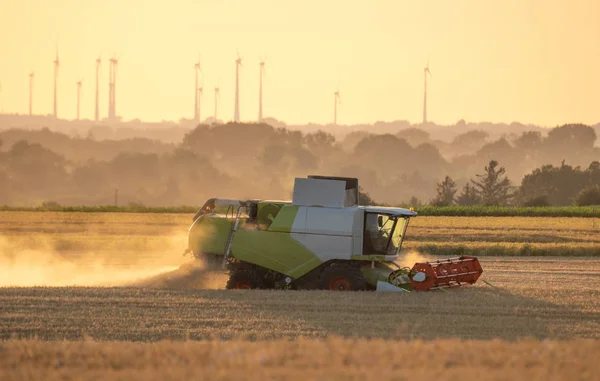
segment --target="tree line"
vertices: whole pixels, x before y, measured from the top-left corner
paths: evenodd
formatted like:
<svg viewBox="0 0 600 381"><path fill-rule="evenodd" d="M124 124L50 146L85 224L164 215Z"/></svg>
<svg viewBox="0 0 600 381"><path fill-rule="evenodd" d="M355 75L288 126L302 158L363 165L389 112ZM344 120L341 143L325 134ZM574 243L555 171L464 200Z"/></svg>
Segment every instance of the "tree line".
<svg viewBox="0 0 600 381"><path fill-rule="evenodd" d="M63 205L113 205L117 191L119 205L138 204L154 206L198 205L210 197L273 199L290 199L294 177L318 174L357 177L371 200L390 205L427 203L521 205L527 204L572 205L584 188L599 185L597 162L600 157L600 148L595 146L596 134L592 127L577 124L557 127L542 135L539 131L525 131L517 135L507 135L494 140L484 131L470 130L459 133L450 141L440 140L424 129L410 127L391 133L377 134L367 130L355 131L340 139L322 130L307 133L267 124L228 123L216 125L200 125L186 132L178 143L168 143L146 138L98 139L92 134L85 137L74 137L46 129L33 131L20 129L0 131L0 205L39 205L50 201ZM508 179L522 179L520 186L514 186Z"/></svg>
<svg viewBox="0 0 600 381"><path fill-rule="evenodd" d="M441 182L436 184L436 197L431 201L431 205L440 206L463 205L506 206L511 205L534 206L541 207L555 205L565 206L574 204L579 206L600 205L600 162L596 161L592 162L587 169L583 170L579 167L574 167L561 163L560 167L546 165L533 171L524 177L519 187L513 186L506 174L505 168L500 166L497 161L491 160L485 167L482 174L478 174L462 188L461 193L457 195L458 189L455 181L447 175Z"/></svg>

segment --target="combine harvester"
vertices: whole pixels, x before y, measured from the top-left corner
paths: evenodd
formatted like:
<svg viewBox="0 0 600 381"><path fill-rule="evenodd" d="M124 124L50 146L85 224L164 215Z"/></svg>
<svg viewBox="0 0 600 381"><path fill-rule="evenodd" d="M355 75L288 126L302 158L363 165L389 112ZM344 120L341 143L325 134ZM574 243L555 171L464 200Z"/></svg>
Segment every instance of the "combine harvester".
<svg viewBox="0 0 600 381"><path fill-rule="evenodd" d="M228 289L290 289L367 290L391 291L430 290L454 287L476 282L483 270L475 257L465 256L415 264L412 268L399 266L394 261L398 259L410 218L418 214L411 209L359 205L358 178L310 176L295 179L292 202L256 200L243 200L209 199L194 217L190 228L187 253L191 253L209 266L229 270Z"/></svg>

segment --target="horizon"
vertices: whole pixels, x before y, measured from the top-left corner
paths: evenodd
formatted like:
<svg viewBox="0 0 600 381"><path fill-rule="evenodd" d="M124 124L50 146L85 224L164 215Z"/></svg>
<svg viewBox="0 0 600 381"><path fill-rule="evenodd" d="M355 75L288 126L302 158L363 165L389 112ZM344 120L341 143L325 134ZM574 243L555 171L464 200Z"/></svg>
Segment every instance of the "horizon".
<svg viewBox="0 0 600 381"><path fill-rule="evenodd" d="M559 0L497 3L460 0L450 5L441 0L423 4L380 1L361 8L337 1L325 4L306 2L300 4L266 1L250 4L227 1L216 4L201 4L188 0L178 0L168 8L145 3L142 9L133 2L119 6L117 1L79 3L74 0L62 0L62 7L48 8L47 12L31 14L26 10L40 8L41 0L26 0L6 5L0 16L0 33L20 37L0 40L0 50L11 59L0 62L0 110L7 114L28 114L28 73L35 70L33 114L43 116L52 115L53 63L57 44L61 63L58 79L58 119L71 120L76 115L76 82L82 79L82 119L94 120L95 61L99 53L102 57L100 85L100 119L106 118L108 107L108 57L120 57L117 79L117 114L125 120L139 119L149 123L193 118L194 96L194 65L199 55L203 73L202 121L214 113L213 87L220 87L219 120L233 120L234 87L236 51L243 59L240 82L241 122L253 122L258 118L258 82L260 58L266 58L264 85L264 113L291 125L317 124L328 125L333 123L334 93L339 90L338 125L372 124L385 120L421 124L423 109L423 70L428 60L432 76L428 80L428 121L438 125L453 125L460 119L498 124L517 123L547 127L573 123L596 124L600 120L592 95L600 86L600 45L588 36L600 36L600 4L591 0L581 0L566 6ZM346 4L344 18L336 18L340 4ZM19 22L28 17L31 23Z"/></svg>
<svg viewBox="0 0 600 381"><path fill-rule="evenodd" d="M370 123L360 122L349 124L343 123L339 123L335 125L330 122L322 123L311 122L303 123L289 123L284 120L268 115L263 117L263 122L248 120L243 120L237 123L232 119L225 120L219 119L218 123L214 123L211 117L201 121L196 124L192 118L181 118L177 120L162 120L158 121L150 120L145 120L138 118L124 119L112 121L105 117L96 122L93 118L54 118L51 113L45 114L36 114L30 115L26 114L4 113L0 109L0 117L35 118L43 118L60 123L60 122L90 124L97 123L98 126L117 127L120 125L141 124L175 124L180 126L192 125L194 129L199 125L205 125L212 126L231 123L248 124L256 124L263 123L276 127L276 125L269 123L272 119L278 124L283 124L284 128L293 127L299 127L318 126L335 128L363 126L374 126L377 124L392 124L399 123L403 124L408 123L413 128L444 127L456 127L461 120L448 124L440 124L430 120L426 124L399 119L395 120L378 120ZM581 124L600 129L600 121L589 124L578 122L570 122L562 124L546 125L541 125L529 123L525 123L515 120L510 122L502 121L491 121L487 120L479 121L475 121L463 120L466 125L477 125L488 124L494 126L510 126L516 124L528 127L546 129L552 129L560 126ZM19 129L23 126L8 127Z"/></svg>

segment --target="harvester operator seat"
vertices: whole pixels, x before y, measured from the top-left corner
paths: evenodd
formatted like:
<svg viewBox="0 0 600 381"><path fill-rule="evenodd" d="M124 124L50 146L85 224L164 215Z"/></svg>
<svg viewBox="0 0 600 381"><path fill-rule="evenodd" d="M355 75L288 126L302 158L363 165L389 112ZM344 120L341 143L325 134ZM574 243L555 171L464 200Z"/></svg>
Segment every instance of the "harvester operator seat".
<svg viewBox="0 0 600 381"><path fill-rule="evenodd" d="M367 213L365 216L365 222L364 239L363 254L386 254L386 247L388 239L382 232L379 225L378 215L373 213Z"/></svg>

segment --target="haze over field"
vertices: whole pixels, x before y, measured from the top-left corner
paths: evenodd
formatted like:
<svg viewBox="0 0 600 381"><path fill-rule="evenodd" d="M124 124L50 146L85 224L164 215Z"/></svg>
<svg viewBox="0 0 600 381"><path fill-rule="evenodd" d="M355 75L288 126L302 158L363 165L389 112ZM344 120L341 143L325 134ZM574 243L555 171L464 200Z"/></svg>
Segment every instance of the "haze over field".
<svg viewBox="0 0 600 381"><path fill-rule="evenodd" d="M347 2L342 0L297 2L265 0L250 2L227 0L217 2L182 0L168 2L97 0L89 1L59 0L50 7L44 0L7 0L0 7L0 50L6 59L0 60L0 110L6 113L28 113L28 73L35 71L34 114L52 113L53 61L58 44L61 68L58 79L58 117L75 118L76 82L82 78L82 118L93 118L95 61L99 54L103 59L100 94L102 118L107 115L108 57L118 56L117 113L125 119L159 121L193 117L194 64L200 53L204 76L203 117L212 116L214 102L213 87L221 87L220 114L226 121L233 117L235 65L236 51L243 57L240 84L241 121L257 120L258 109L259 57L266 57L264 101L265 114L291 124L330 123L333 119L333 92L339 89L341 97L338 122L343 124L372 123L379 120L422 121L423 91L423 71L429 56L431 73L428 95L429 120L448 125L458 120L532 123L546 127L578 122L594 125L599 119L595 94L600 87L600 2L593 0L565 2L561 0L501 1L460 0Z"/></svg>

